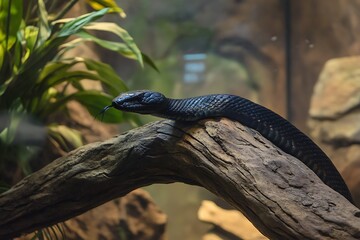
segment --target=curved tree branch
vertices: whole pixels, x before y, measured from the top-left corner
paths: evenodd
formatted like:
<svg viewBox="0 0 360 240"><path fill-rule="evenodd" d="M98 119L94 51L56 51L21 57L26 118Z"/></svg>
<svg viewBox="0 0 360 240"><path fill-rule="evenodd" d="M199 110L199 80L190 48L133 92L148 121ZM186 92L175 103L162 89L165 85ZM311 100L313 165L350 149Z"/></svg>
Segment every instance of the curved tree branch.
<svg viewBox="0 0 360 240"><path fill-rule="evenodd" d="M272 239L360 239L360 211L343 197L322 183L315 174L297 159L281 151L258 133L238 123L225 119L219 121L205 120L192 125L166 121L155 122L128 132L106 141L90 144L77 149L24 179L11 189L0 196L0 239L11 237L62 221L77 215L112 199L122 196L139 187L155 183L169 183L178 181L201 186L220 196L244 213L261 232Z"/></svg>

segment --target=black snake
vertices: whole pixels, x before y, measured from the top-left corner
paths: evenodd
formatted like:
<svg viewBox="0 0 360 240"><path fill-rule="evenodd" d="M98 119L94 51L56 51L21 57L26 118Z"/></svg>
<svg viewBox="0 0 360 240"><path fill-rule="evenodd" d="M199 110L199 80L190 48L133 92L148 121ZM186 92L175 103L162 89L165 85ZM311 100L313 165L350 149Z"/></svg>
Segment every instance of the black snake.
<svg viewBox="0 0 360 240"><path fill-rule="evenodd" d="M105 107L102 112L103 113L111 107L124 111L155 115L161 117L181 121L194 121L206 118L217 117L226 117L237 121L244 125L256 130L262 135L273 143L285 152L299 159L305 164L327 185L342 195L351 202L353 202L351 195L343 179L331 161L326 155L312 140L290 123L279 115L264 107L239 96L224 94L218 94L202 96L184 99L174 99L166 98L163 94L156 92L144 90L124 93L115 98L110 106Z"/></svg>

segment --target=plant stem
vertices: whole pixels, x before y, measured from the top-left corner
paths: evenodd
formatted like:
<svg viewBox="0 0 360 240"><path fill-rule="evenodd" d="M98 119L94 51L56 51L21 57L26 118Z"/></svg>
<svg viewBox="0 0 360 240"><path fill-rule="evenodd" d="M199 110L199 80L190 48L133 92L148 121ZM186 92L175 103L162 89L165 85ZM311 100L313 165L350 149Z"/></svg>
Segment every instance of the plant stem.
<svg viewBox="0 0 360 240"><path fill-rule="evenodd" d="M71 1L63 8L61 12L55 16L54 21L55 21L62 18L78 1L79 0L73 0Z"/></svg>

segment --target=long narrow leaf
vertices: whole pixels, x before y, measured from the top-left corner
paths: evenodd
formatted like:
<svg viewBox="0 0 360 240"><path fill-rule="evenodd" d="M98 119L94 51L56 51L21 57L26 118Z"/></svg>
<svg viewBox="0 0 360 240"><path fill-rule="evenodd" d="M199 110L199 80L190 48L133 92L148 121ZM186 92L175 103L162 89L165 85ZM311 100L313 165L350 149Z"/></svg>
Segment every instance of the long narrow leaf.
<svg viewBox="0 0 360 240"><path fill-rule="evenodd" d="M49 62L44 68L41 72L38 79L36 83L37 84L44 82L46 82L49 78L53 77L53 76L66 71L76 64L78 62L74 61L69 62L67 61L56 61L52 62Z"/></svg>
<svg viewBox="0 0 360 240"><path fill-rule="evenodd" d="M23 48L20 41L16 41L13 46L12 49L13 52L12 57L12 63L13 67L12 72L14 74L16 74L21 66L23 54Z"/></svg>
<svg viewBox="0 0 360 240"><path fill-rule="evenodd" d="M89 14L86 14L78 18L72 20L64 24L61 29L58 33L54 38L47 41L42 45L38 47L23 65L21 69L19 69L19 75L17 75L5 90L0 103L0 108L8 107L14 99L15 96L24 96L25 92L36 82L40 70L45 66L47 62L54 58L56 56L58 47L64 42L67 37L79 31L86 25L92 21L94 21L104 15L109 9L103 9Z"/></svg>
<svg viewBox="0 0 360 240"><path fill-rule="evenodd" d="M34 94L37 96L41 96L38 101L35 97L31 105L31 110L36 113L41 112L44 107L48 101L55 100L56 96L53 94L49 94L49 90L54 89L58 85L62 83L72 84L77 85L80 81L85 79L90 80L98 80L99 76L90 72L86 71L72 71L68 72L59 72L59 74L53 75L48 80L43 82L38 87L34 89ZM47 112L42 113L47 115Z"/></svg>
<svg viewBox="0 0 360 240"><path fill-rule="evenodd" d="M21 67L19 71L18 75L15 75L4 92L2 96L0 96L0 109L9 107L14 100L18 97L24 98L26 94L34 85L39 75L41 69L45 66L47 62L54 58L57 53L57 48L65 39L58 38L48 42L36 49L30 56L27 60Z"/></svg>
<svg viewBox="0 0 360 240"><path fill-rule="evenodd" d="M14 63L13 57L9 50L10 50L16 42L17 37L17 33L20 27L22 19L23 5L22 0L11 0L13 1L5 0L1 0L0 3L0 86L12 75L11 71Z"/></svg>
<svg viewBox="0 0 360 240"><path fill-rule="evenodd" d="M121 92L127 91L128 89L125 84L122 80L112 68L110 65L97 61L90 59L86 59L77 57L70 60L65 60L49 63L44 69L40 75L39 79L37 83L41 85L41 89L45 90L46 88L54 86L68 80L70 82L74 83L79 81L83 79L94 80L98 80L105 85L107 90L112 96L116 96ZM84 64L88 71L67 71L73 66L80 63Z"/></svg>
<svg viewBox="0 0 360 240"><path fill-rule="evenodd" d="M4 45L0 44L0 74L1 74L0 77L0 85L6 81L6 77L4 76L5 74L3 73L2 75L1 73L5 71L5 68L3 68L4 62L6 62L6 61L5 57L6 59L5 53L6 55L6 50ZM1 92L0 94L1 96Z"/></svg>
<svg viewBox="0 0 360 240"><path fill-rule="evenodd" d="M85 26L91 22L92 22L98 19L103 16L107 13L109 9L105 8L98 11L87 14L85 14L77 18L71 19L67 22L64 25L59 32L58 31L57 37L67 37L77 33L78 32ZM58 21L57 21L55 22L60 22Z"/></svg>
<svg viewBox="0 0 360 240"><path fill-rule="evenodd" d="M119 93L124 92L129 90L123 81L113 69L110 65L100 62L89 59L84 59L84 64L86 65L87 69L94 71L99 75L99 80L104 84L107 86L107 90L113 97L118 95Z"/></svg>
<svg viewBox="0 0 360 240"><path fill-rule="evenodd" d="M126 45L131 51L135 56L135 59L137 59L142 67L143 65L142 55L134 40L127 31L114 23L106 22L94 22L84 27L84 29L88 30L105 31L110 32L121 38Z"/></svg>
<svg viewBox="0 0 360 240"><path fill-rule="evenodd" d="M23 5L23 0L1 0L0 3L0 44L4 46L7 50L12 47L16 40L16 35L18 31L21 24L22 19Z"/></svg>
<svg viewBox="0 0 360 240"><path fill-rule="evenodd" d="M79 147L83 144L81 132L78 131L74 129L72 129L64 125L62 125L52 124L47 127L49 136L55 139L60 143L61 143L62 147L67 150L67 151L72 149L70 148L75 148Z"/></svg>
<svg viewBox="0 0 360 240"><path fill-rule="evenodd" d="M160 73L160 71L157 67L156 65L149 56L144 53L142 53L142 57L144 62L146 63L156 71L156 72Z"/></svg>
<svg viewBox="0 0 360 240"><path fill-rule="evenodd" d="M39 28L36 44L36 46L40 46L45 43L45 42L49 37L51 34L51 30L48 21L48 14L46 9L45 4L43 0L38 0L38 14L39 18L38 25L38 30Z"/></svg>
<svg viewBox="0 0 360 240"><path fill-rule="evenodd" d="M134 53L125 43L109 41L98 38L97 37L86 32L82 31L83 32L80 32L76 35L78 36L85 40L94 42L102 47L118 53L125 57L132 59L137 59L137 57Z"/></svg>
<svg viewBox="0 0 360 240"><path fill-rule="evenodd" d="M86 107L90 114L94 116L95 117L100 117L100 120L107 123L119 123L124 121L123 114L122 112L111 109L106 112L104 116L99 116L99 112L106 106L110 104L112 100L112 97L94 92L79 92L74 96L74 100L75 100L79 102Z"/></svg>
<svg viewBox="0 0 360 240"><path fill-rule="evenodd" d="M61 71L60 74L53 75L52 77L47 79L46 84L44 84L43 88L46 89L50 87L53 87L62 83L65 82L71 83L71 82L83 80L85 79L90 80L98 80L99 78L97 75L87 71L71 71L69 72Z"/></svg>
<svg viewBox="0 0 360 240"><path fill-rule="evenodd" d="M59 91L55 88L51 88L53 87L47 89L40 94L35 94L39 96L33 98L30 102L28 109L30 109L31 112L39 117L41 117L46 118L49 114L45 112L41 115L43 109L47 107L48 103L52 101L56 101L58 95L60 95Z"/></svg>
<svg viewBox="0 0 360 240"><path fill-rule="evenodd" d="M99 113L105 106L110 104L113 98L113 97L104 93L94 90L86 90L81 92L77 92L64 97L53 103L49 103L43 111L49 114L59 111L59 109L63 107L67 102L72 101L76 101L80 103L87 108L87 109L95 118ZM110 110L106 112L103 121L109 123L118 123L123 121L122 113L118 111L112 111Z"/></svg>

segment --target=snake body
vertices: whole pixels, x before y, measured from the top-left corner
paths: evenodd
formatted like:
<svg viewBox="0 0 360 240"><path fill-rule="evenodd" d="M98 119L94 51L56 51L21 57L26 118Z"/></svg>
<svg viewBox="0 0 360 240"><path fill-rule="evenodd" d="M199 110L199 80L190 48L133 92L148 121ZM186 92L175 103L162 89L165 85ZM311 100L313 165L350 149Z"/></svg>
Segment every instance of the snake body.
<svg viewBox="0 0 360 240"><path fill-rule="evenodd" d="M343 179L331 161L323 151L308 137L289 122L277 114L270 110L247 99L238 96L226 94L216 94L183 99L176 99L166 98L162 93L143 90L124 93L115 98L110 106L106 107L105 111L110 107L114 107L120 110L145 114L150 114L161 117L181 121L195 121L206 118L219 117L226 117L236 121L257 131L275 145L287 153L295 157L301 161L308 167L327 185L342 195L351 202L353 201L349 190Z"/></svg>

